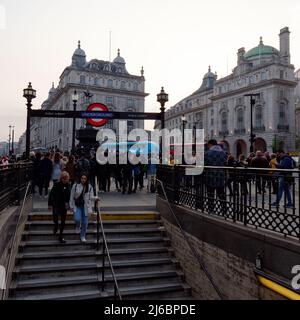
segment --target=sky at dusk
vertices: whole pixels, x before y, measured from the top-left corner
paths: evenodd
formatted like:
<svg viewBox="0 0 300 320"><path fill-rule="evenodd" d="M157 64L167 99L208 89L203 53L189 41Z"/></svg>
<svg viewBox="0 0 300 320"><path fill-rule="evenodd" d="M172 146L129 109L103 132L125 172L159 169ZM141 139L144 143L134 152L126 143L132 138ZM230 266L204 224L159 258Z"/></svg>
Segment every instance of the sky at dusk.
<svg viewBox="0 0 300 320"><path fill-rule="evenodd" d="M271 0L212 0L208 1L196 0L118 0L111 1L93 0L0 0L0 142L8 139L8 126L14 124L16 140L24 132L26 123L26 111L25 100L22 96L22 91L30 80L37 91L38 98L33 101L34 108L39 108L46 97L53 81L56 86L63 69L71 64L71 58L79 39L87 55L87 60L96 59L109 60L109 31L112 31L112 60L117 54L117 48L121 49L121 55L126 61L127 70L132 74L140 75L141 66L145 66L146 90L150 95L146 99L146 111L153 112L160 110L155 96L163 85L169 96L168 108L199 88L209 65L219 78L228 74L236 66L236 53L241 46L248 50L258 45L261 35L265 44L279 48L279 30L287 25L291 32L291 57L296 69L300 69L300 0L275 1ZM151 122L146 127L151 128Z"/></svg>

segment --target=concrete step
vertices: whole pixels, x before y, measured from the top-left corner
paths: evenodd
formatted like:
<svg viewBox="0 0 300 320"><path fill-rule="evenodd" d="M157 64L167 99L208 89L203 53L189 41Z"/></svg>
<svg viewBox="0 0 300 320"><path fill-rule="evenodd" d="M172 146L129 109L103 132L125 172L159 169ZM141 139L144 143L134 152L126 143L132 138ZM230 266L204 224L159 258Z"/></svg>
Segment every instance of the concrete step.
<svg viewBox="0 0 300 320"><path fill-rule="evenodd" d="M158 228L135 228L113 229L106 229L105 232L107 238L133 237L147 237L162 236L166 234L165 227L160 227ZM38 230L36 231L24 231L22 237L22 241L38 241L51 240L57 238L57 236L54 236L52 231L45 230L43 231ZM64 235L65 240L73 240L78 239L81 237L73 230L65 230ZM96 230L92 230L88 230L86 238L91 240L96 238Z"/></svg>
<svg viewBox="0 0 300 320"><path fill-rule="evenodd" d="M20 243L19 250L21 252L27 253L34 252L46 252L62 250L65 252L69 251L84 250L94 250L96 245L96 240L89 240L86 244L82 244L79 240L68 240L65 244L61 244L55 239L51 240L39 241L24 241ZM159 246L164 247L169 245L170 241L167 237L156 237L124 238L107 238L107 241L109 249L136 248L144 247L145 248L157 247ZM100 239L100 251L102 248L102 239Z"/></svg>
<svg viewBox="0 0 300 320"><path fill-rule="evenodd" d="M102 288L102 278L101 272L97 275L89 275L73 277L57 278L52 278L29 280L21 281L17 282L14 288L11 292L12 295L18 297L32 295L42 294L46 292L48 294L60 292L76 292L94 288L95 289ZM158 285L174 283L179 283L182 278L182 273L172 270L160 271L156 271L118 274L116 276L120 290L138 286L141 287L148 285ZM106 273L105 276L105 283L103 289L108 292L114 289L114 284L112 274Z"/></svg>
<svg viewBox="0 0 300 320"><path fill-rule="evenodd" d="M106 219L103 223L104 229L121 228L146 228L161 227L161 221L155 220L118 220L114 220L110 221ZM41 230L39 231L53 230L53 226L54 226L52 221L42 221L36 220L38 221L31 221L27 222L25 226L25 230L30 231L36 231ZM65 230L72 230L76 227L74 221L70 220L71 221L66 221ZM89 222L89 229L96 229L96 221Z"/></svg>
<svg viewBox="0 0 300 320"><path fill-rule="evenodd" d="M78 250L71 252L69 251L43 252L21 253L17 255L16 260L16 265L21 266L27 266L35 264L43 265L42 264L48 265L67 262L69 263L86 262L96 262L101 260L103 255L102 250L98 251L92 250ZM142 259L159 258L169 257L173 252L172 250L165 247L154 247L150 248L144 248L122 249L111 249L109 250L112 261L126 260L129 258L134 258L137 256Z"/></svg>
<svg viewBox="0 0 300 320"><path fill-rule="evenodd" d="M102 220L121 220L119 221L126 220L160 220L160 215L158 212L154 211L115 211L117 212L111 211L113 212L102 212L100 213L102 218ZM52 213L48 211L37 211L29 214L29 218L28 216L29 221L51 221L53 220L52 215ZM71 212L67 214L67 221L74 220L74 216ZM96 220L97 215L95 213L90 216L91 220Z"/></svg>
<svg viewBox="0 0 300 320"><path fill-rule="evenodd" d="M190 295L190 288L187 286L180 283L176 283L168 285L163 284L161 285L152 285L122 289L121 292L122 298L123 300L140 299L138 300L147 299L164 299L162 298L172 299L180 297L186 297ZM114 295L113 290L106 292L102 293L100 289L92 289L83 291L76 292L58 293L58 292L50 294L46 293L36 295L32 295L25 297L15 297L15 299L28 300L102 300L113 299Z"/></svg>
<svg viewBox="0 0 300 320"><path fill-rule="evenodd" d="M24 280L54 277L79 276L97 274L102 268L102 262L98 261L97 263L92 262L64 263L60 263L48 265L42 264L37 264L26 266L16 266L13 273L14 278L19 281ZM145 271L164 270L176 269L179 265L177 259L165 258L139 259L138 256L136 259L113 261L113 265L115 273L133 273ZM109 262L105 262L105 269L110 270Z"/></svg>

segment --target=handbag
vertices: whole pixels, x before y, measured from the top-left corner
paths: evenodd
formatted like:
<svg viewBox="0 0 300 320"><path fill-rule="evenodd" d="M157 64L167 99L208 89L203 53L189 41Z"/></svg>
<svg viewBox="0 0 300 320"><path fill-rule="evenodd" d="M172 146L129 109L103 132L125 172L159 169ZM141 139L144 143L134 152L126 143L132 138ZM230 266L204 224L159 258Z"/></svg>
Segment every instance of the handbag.
<svg viewBox="0 0 300 320"><path fill-rule="evenodd" d="M74 199L75 201L75 203L76 207L80 207L84 206L84 202L85 203L83 194L85 190L85 188L83 188L82 192L79 197L78 197ZM75 187L75 194L76 192L77 184Z"/></svg>

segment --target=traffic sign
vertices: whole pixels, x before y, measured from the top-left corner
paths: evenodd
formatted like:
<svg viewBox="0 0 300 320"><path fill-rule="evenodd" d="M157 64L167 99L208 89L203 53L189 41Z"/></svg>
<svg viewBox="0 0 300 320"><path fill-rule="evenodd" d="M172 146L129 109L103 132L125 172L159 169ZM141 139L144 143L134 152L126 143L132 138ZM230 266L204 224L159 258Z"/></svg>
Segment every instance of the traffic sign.
<svg viewBox="0 0 300 320"><path fill-rule="evenodd" d="M95 127L99 127L105 125L108 121L108 119L106 118L88 118L87 121L89 124ZM108 110L107 106L103 105L105 104L97 103L95 103L88 106L87 111L89 112L98 111L107 112Z"/></svg>

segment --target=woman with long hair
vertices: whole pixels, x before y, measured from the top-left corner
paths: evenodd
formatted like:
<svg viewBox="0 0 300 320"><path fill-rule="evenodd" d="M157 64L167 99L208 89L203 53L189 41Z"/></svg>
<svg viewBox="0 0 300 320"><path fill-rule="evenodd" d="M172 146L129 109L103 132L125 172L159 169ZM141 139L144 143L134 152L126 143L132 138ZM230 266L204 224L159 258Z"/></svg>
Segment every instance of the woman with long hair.
<svg viewBox="0 0 300 320"><path fill-rule="evenodd" d="M89 183L88 178L86 174L81 174L79 183L75 183L72 188L71 192L70 201L70 208L74 214L74 218L76 226L76 233L80 234L80 238L81 242L86 243L86 236L88 225L89 217L93 211L93 202L100 199L94 195L94 191L93 187Z"/></svg>

